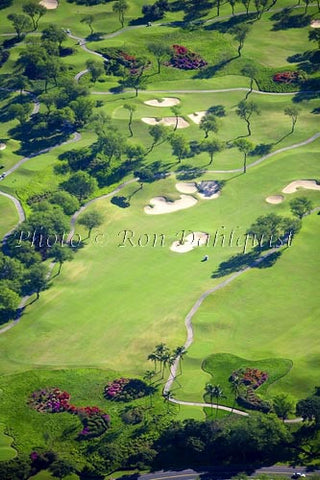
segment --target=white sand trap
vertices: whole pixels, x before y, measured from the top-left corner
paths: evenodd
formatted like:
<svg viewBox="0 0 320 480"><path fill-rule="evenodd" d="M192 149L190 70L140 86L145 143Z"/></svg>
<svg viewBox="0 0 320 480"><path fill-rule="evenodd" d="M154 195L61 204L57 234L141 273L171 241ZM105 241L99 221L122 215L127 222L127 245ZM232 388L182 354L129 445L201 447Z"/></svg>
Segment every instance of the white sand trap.
<svg viewBox="0 0 320 480"><path fill-rule="evenodd" d="M176 184L176 188L180 193L189 194L197 193L198 191L197 187L195 182L180 182Z"/></svg>
<svg viewBox="0 0 320 480"><path fill-rule="evenodd" d="M176 125L176 121L175 117L164 117L160 120L155 119L157 118L151 117L143 117L141 120L145 123L149 125L154 125L161 124L167 126L174 126ZM182 117L178 117L178 124L177 128L180 129L189 127L189 123L185 121Z"/></svg>
<svg viewBox="0 0 320 480"><path fill-rule="evenodd" d="M205 245L209 236L207 233L201 232L192 232L194 233L188 235L185 239L184 243L182 244L178 241L173 242L173 243L170 248L171 251L178 253L185 253L190 251L197 247Z"/></svg>
<svg viewBox="0 0 320 480"><path fill-rule="evenodd" d="M6 148L6 144L4 143L0 143L0 150L4 150Z"/></svg>
<svg viewBox="0 0 320 480"><path fill-rule="evenodd" d="M194 114L189 114L188 117L196 124L200 124L201 121L204 116L205 116L207 112L205 111L201 111L197 112L192 113Z"/></svg>
<svg viewBox="0 0 320 480"><path fill-rule="evenodd" d="M220 197L221 193L221 191L218 191L218 192L210 194L211 195L206 195L202 193L198 192L198 196L202 199L207 200L216 199Z"/></svg>
<svg viewBox="0 0 320 480"><path fill-rule="evenodd" d="M180 104L180 100L177 98L171 98L165 97L160 100L156 99L145 101L144 104L155 107L169 107L174 106Z"/></svg>
<svg viewBox="0 0 320 480"><path fill-rule="evenodd" d="M292 182L285 187L282 191L282 192L287 194L294 193L300 188L305 189L316 190L320 190L320 184L319 184L314 180L298 180Z"/></svg>
<svg viewBox="0 0 320 480"><path fill-rule="evenodd" d="M310 25L312 28L320 28L320 20L313 20Z"/></svg>
<svg viewBox="0 0 320 480"><path fill-rule="evenodd" d="M284 197L281 195L272 195L274 196L269 196L265 199L267 203L274 204L279 204L283 202L284 201Z"/></svg>
<svg viewBox="0 0 320 480"><path fill-rule="evenodd" d="M143 207L146 214L156 215L168 213L192 207L197 203L197 200L191 196L185 195L181 195L179 200L173 202L169 202L165 197L155 197L150 200L150 205Z"/></svg>
<svg viewBox="0 0 320 480"><path fill-rule="evenodd" d="M54 9L56 9L58 6L58 1L56 0L41 0L39 3L47 9L49 10Z"/></svg>

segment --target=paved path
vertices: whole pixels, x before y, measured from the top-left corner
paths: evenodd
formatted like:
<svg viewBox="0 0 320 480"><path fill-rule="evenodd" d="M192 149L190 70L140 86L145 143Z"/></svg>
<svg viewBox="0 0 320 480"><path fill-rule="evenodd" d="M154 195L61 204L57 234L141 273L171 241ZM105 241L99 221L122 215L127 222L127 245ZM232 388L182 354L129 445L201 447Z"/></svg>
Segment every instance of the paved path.
<svg viewBox="0 0 320 480"><path fill-rule="evenodd" d="M210 295L227 286L228 285L241 275L256 267L272 254L279 250L275 248L270 250L265 254L260 257L247 267L233 274L225 280L220 283L219 284L203 293L197 300L185 318L185 325L187 332L187 338L183 348L186 350L194 343L194 334L192 322L192 319L199 309L205 299ZM204 407L215 408L243 416L250 416L247 412L237 409L215 404L198 402L182 401L169 396L169 401L175 404L192 406L204 408ZM179 355L171 368L169 377L163 389L163 394L170 394L171 388L176 378L180 360L180 356ZM297 423L303 421L301 417L284 421L288 423Z"/></svg>
<svg viewBox="0 0 320 480"><path fill-rule="evenodd" d="M23 209L21 202L15 197L14 196L4 192L0 190L0 195L6 197L11 200L14 204L18 213L19 220L17 225L18 225L26 219L24 210ZM13 228L8 232L4 235L2 242L4 244L13 231L15 230L16 226Z"/></svg>

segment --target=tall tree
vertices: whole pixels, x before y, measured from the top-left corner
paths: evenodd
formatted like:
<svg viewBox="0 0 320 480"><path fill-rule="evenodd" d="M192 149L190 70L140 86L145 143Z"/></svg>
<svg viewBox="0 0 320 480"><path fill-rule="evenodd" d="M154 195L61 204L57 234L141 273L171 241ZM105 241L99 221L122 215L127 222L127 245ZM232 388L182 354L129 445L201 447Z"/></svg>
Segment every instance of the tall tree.
<svg viewBox="0 0 320 480"><path fill-rule="evenodd" d="M285 394L278 394L278 395L274 397L272 401L273 407L274 410L278 417L282 418L284 420L283 421L288 418L288 415L294 412L295 404L294 400L287 395Z"/></svg>
<svg viewBox="0 0 320 480"><path fill-rule="evenodd" d="M149 153L153 150L155 146L167 140L168 136L167 130L165 126L160 124L157 124L150 127L149 128L149 133L153 139L153 142L148 152Z"/></svg>
<svg viewBox="0 0 320 480"><path fill-rule="evenodd" d="M124 0L118 0L113 4L113 8L112 6L114 12L118 13L119 19L119 21L121 24L122 29L124 26L124 16L129 7L128 3Z"/></svg>
<svg viewBox="0 0 320 480"><path fill-rule="evenodd" d="M247 100L248 96L252 93L253 87L253 83L257 74L258 71L256 67L252 64L247 64L241 69L241 73L245 76L249 77L250 79L250 88L245 97L245 100Z"/></svg>
<svg viewBox="0 0 320 480"><path fill-rule="evenodd" d="M81 201L82 199L87 197L94 192L94 191L98 186L96 180L87 173L88 172L80 171L72 175L71 175L69 179L62 184L63 188L69 192L77 197Z"/></svg>
<svg viewBox="0 0 320 480"><path fill-rule="evenodd" d="M213 395L216 400L216 419L217 417L219 406L220 399L224 397L223 391L220 385L215 385Z"/></svg>
<svg viewBox="0 0 320 480"><path fill-rule="evenodd" d="M22 6L22 8L23 12L30 17L33 25L33 30L37 30L40 18L47 12L47 9L36 1L30 1L26 3Z"/></svg>
<svg viewBox="0 0 320 480"><path fill-rule="evenodd" d="M213 6L216 7L217 11L217 13L218 14L216 14L219 18L220 14L221 0L214 0L213 2Z"/></svg>
<svg viewBox="0 0 320 480"><path fill-rule="evenodd" d="M148 50L154 55L157 61L158 70L157 73L160 74L161 70L161 66L165 60L169 58L171 53L171 50L166 44L159 42L155 43L149 43L147 46Z"/></svg>
<svg viewBox="0 0 320 480"><path fill-rule="evenodd" d="M305 9L304 14L306 15L308 11L308 8L311 2L310 0L303 0L305 5Z"/></svg>
<svg viewBox="0 0 320 480"><path fill-rule="evenodd" d="M207 383L205 387L205 395L209 395L211 407L211 415L212 417L213 405L213 400L215 393L215 386L210 383Z"/></svg>
<svg viewBox="0 0 320 480"><path fill-rule="evenodd" d="M102 225L103 221L103 216L100 212L96 210L92 210L92 211L87 212L82 215L79 220L79 224L83 225L84 226L88 229L88 238L90 238L93 228L96 228Z"/></svg>
<svg viewBox="0 0 320 480"><path fill-rule="evenodd" d="M104 73L104 67L102 63L98 61L90 59L88 59L86 63L86 66L88 70L91 75L92 82L95 84L99 77L101 77Z"/></svg>
<svg viewBox="0 0 320 480"><path fill-rule="evenodd" d="M318 44L318 48L320 51L320 29L318 28L313 28L309 33L308 37L310 41L316 42Z"/></svg>
<svg viewBox="0 0 320 480"><path fill-rule="evenodd" d="M293 199L290 203L290 208L292 213L297 217L301 219L302 218L306 215L310 213L310 212L313 208L313 205L311 201L305 197L298 197L300 198Z"/></svg>
<svg viewBox="0 0 320 480"><path fill-rule="evenodd" d="M149 81L148 77L139 72L140 73L131 73L120 82L121 86L125 88L133 88L135 91L135 95L137 98L139 94L139 90L145 90Z"/></svg>
<svg viewBox="0 0 320 480"><path fill-rule="evenodd" d="M248 101L243 100L242 99L237 106L236 114L242 119L245 120L246 124L247 124L248 136L251 136L251 126L250 119L253 114L255 114L259 115L260 113L259 109L256 103Z"/></svg>
<svg viewBox="0 0 320 480"><path fill-rule="evenodd" d="M229 3L231 7L233 17L235 14L235 6L237 2L237 0L229 0Z"/></svg>
<svg viewBox="0 0 320 480"><path fill-rule="evenodd" d="M179 116L181 113L181 107L180 105L176 105L171 107L171 110L175 117L175 122L174 131L176 131L178 127L179 123Z"/></svg>
<svg viewBox="0 0 320 480"><path fill-rule="evenodd" d="M67 39L67 35L65 31L60 27L55 24L49 24L42 32L41 40L48 40L58 44L59 48L61 48L63 42Z"/></svg>
<svg viewBox="0 0 320 480"><path fill-rule="evenodd" d="M212 165L213 161L214 154L219 152L223 150L225 146L225 144L217 139L212 139L210 140L204 141L201 146L201 150L202 150L208 153L210 157L210 160L209 165Z"/></svg>
<svg viewBox="0 0 320 480"><path fill-rule="evenodd" d="M247 171L247 156L252 152L253 148L254 147L252 143L246 139L242 138L235 140L234 144L239 150L243 155L243 173L245 174Z"/></svg>
<svg viewBox="0 0 320 480"><path fill-rule="evenodd" d="M249 15L249 11L251 0L241 0L241 1L244 6L245 7L247 16Z"/></svg>
<svg viewBox="0 0 320 480"><path fill-rule="evenodd" d="M245 40L249 32L250 28L248 24L239 24L233 28L231 33L233 33L234 38L239 42L238 51L238 57L241 57L241 52L243 48Z"/></svg>
<svg viewBox="0 0 320 480"><path fill-rule="evenodd" d="M9 88L16 90L19 90L20 97L22 97L23 92L26 88L30 87L31 84L27 76L21 74L17 74L11 78L10 79L8 83Z"/></svg>
<svg viewBox="0 0 320 480"><path fill-rule="evenodd" d="M182 374L182 365L183 357L188 353L184 346L180 346L176 347L173 353L175 358L179 358L179 362L180 374Z"/></svg>
<svg viewBox="0 0 320 480"><path fill-rule="evenodd" d="M16 118L19 122L21 126L26 122L31 112L31 108L30 104L26 103L28 104L11 104L8 109L9 114L14 118Z"/></svg>
<svg viewBox="0 0 320 480"><path fill-rule="evenodd" d="M14 312L18 307L20 300L19 294L15 291L11 289L7 282L4 280L0 280L0 316L5 313L9 314Z"/></svg>
<svg viewBox="0 0 320 480"><path fill-rule="evenodd" d="M51 248L49 252L49 256L54 259L55 262L59 263L59 265L58 276L61 272L61 269L64 262L72 260L73 256L73 254L69 247L64 247L58 244L56 244Z"/></svg>
<svg viewBox="0 0 320 480"><path fill-rule="evenodd" d="M89 14L82 18L80 22L88 25L88 26L90 30L90 34L93 35L94 31L92 26L94 21L94 16L90 14Z"/></svg>
<svg viewBox="0 0 320 480"><path fill-rule="evenodd" d="M299 113L299 109L298 108L294 106L291 106L284 109L284 113L285 115L290 117L292 122L291 135L294 131L295 127L298 117Z"/></svg>
<svg viewBox="0 0 320 480"><path fill-rule="evenodd" d="M200 129L204 131L205 133L205 138L208 138L210 132L218 133L218 123L215 115L209 112L207 112L202 118L200 124Z"/></svg>
<svg viewBox="0 0 320 480"><path fill-rule="evenodd" d="M48 268L44 264L40 263L41 264L34 264L29 268L25 278L24 286L26 293L30 295L36 292L36 299L38 300L40 296L40 292L47 288L48 280Z"/></svg>
<svg viewBox="0 0 320 480"><path fill-rule="evenodd" d="M178 163L181 163L182 158L186 157L189 151L189 146L187 140L184 136L184 135L177 133L175 133L170 136L170 143L172 147L172 152L178 159Z"/></svg>
<svg viewBox="0 0 320 480"><path fill-rule="evenodd" d="M130 137L133 137L132 122L133 118L133 114L136 110L136 106L131 103L127 103L123 105L123 109L124 107L129 113L129 118L128 127L130 135Z"/></svg>
<svg viewBox="0 0 320 480"><path fill-rule="evenodd" d="M75 116L75 122L76 126L82 127L88 123L92 115L93 109L93 102L87 98L81 97L80 97L70 103L70 107L73 111Z"/></svg>
<svg viewBox="0 0 320 480"><path fill-rule="evenodd" d="M22 39L21 38L22 33L27 31L32 28L32 25L30 21L29 17L23 14L18 14L12 13L14 14L10 14L7 16L8 20L12 22L13 27L15 30L17 34L18 40Z"/></svg>

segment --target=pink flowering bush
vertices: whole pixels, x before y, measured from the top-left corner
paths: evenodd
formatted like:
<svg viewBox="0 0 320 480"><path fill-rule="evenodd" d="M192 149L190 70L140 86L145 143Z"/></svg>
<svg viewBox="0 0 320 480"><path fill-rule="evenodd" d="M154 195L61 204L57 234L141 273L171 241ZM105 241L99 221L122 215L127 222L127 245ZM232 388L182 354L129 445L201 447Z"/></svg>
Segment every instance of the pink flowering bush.
<svg viewBox="0 0 320 480"><path fill-rule="evenodd" d="M200 55L195 53L191 51L187 48L181 45L174 44L172 47L173 53L171 58L169 64L170 65L176 68L186 70L194 70L199 69L207 65L207 63Z"/></svg>
<svg viewBox="0 0 320 480"><path fill-rule="evenodd" d="M278 73L273 76L273 81L279 83L284 83L288 84L293 83L297 83L300 79L301 76L299 72L295 71L285 71L287 72L282 72Z"/></svg>
<svg viewBox="0 0 320 480"><path fill-rule="evenodd" d="M151 387L141 380L137 379L120 378L110 382L105 386L104 393L106 399L116 401L121 401L128 402L135 399L140 398L150 393Z"/></svg>
<svg viewBox="0 0 320 480"><path fill-rule="evenodd" d="M84 426L83 430L80 432L79 437L84 438L87 436L99 436L109 428L110 421L110 417L102 411L99 407L95 406L77 407L70 403L70 394L55 387L53 388L42 389L32 393L29 400L29 405L34 409L42 413L56 413L67 412L76 415L78 415ZM89 424L91 421L91 431Z"/></svg>

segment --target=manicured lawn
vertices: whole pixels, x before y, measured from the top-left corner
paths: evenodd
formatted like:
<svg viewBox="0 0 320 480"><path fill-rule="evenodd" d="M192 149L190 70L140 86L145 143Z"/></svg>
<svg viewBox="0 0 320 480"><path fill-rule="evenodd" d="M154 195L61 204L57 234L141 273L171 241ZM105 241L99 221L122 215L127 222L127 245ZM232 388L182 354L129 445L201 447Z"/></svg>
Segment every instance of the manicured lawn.
<svg viewBox="0 0 320 480"><path fill-rule="evenodd" d="M5 428L4 424L0 423L0 461L10 460L10 459L14 458L17 454L16 450L11 447L11 446L13 439L8 435L4 433Z"/></svg>
<svg viewBox="0 0 320 480"><path fill-rule="evenodd" d="M0 195L0 213L1 211L0 220L0 239L15 226L18 220L18 215L15 207L12 201L4 196Z"/></svg>
<svg viewBox="0 0 320 480"><path fill-rule="evenodd" d="M265 398L269 398L280 392L290 393L298 399L312 393L317 377L315 366L319 359L319 350L314 334L314 323L319 311L313 272L319 261L315 252L319 225L319 215L315 214L303 220L303 229L296 238L292 247L286 250L276 264L270 269L255 269L236 280L229 286L206 299L193 321L195 336L195 341L184 361L184 374L180 381L182 389L177 390L176 397L197 401L201 400L205 383L211 380L206 373L200 374L201 364L206 355L222 352L248 358L252 361L280 357L294 361L290 372L269 387ZM212 369L214 383L224 383L220 371Z"/></svg>

